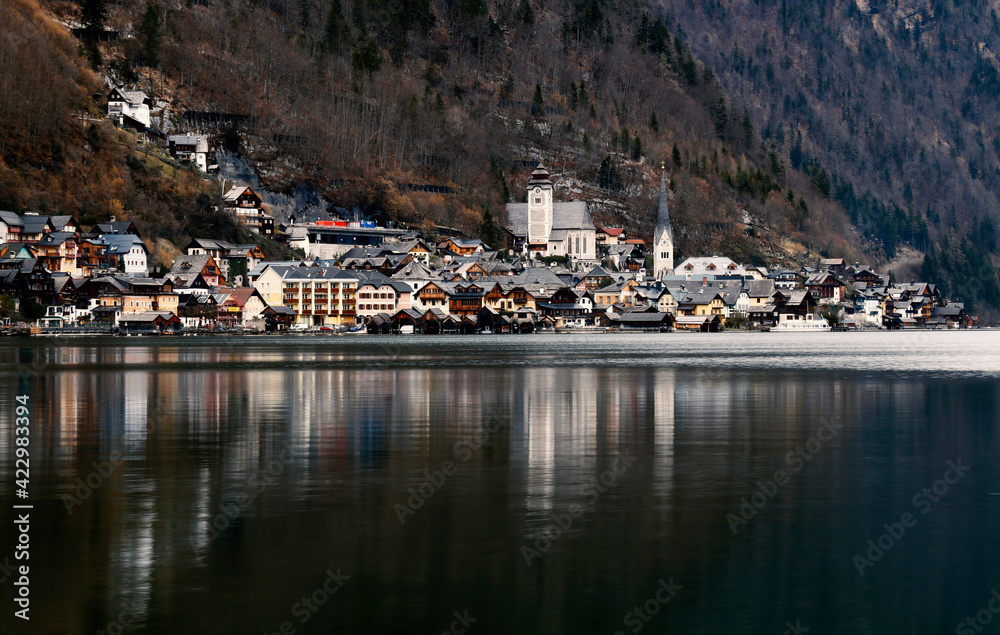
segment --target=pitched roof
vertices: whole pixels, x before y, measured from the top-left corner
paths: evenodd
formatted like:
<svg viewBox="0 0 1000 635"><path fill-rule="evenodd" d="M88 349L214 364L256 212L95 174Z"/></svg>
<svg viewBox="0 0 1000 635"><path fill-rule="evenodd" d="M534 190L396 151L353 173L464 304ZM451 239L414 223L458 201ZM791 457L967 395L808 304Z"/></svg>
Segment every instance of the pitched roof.
<svg viewBox="0 0 1000 635"><path fill-rule="evenodd" d="M56 231L63 231L67 225L79 226L72 215L56 215L54 216L50 216L49 219Z"/></svg>
<svg viewBox="0 0 1000 635"><path fill-rule="evenodd" d="M591 270L585 275L586 278L595 277L603 278L604 277L611 277L612 273L607 269L600 265L595 267Z"/></svg>
<svg viewBox="0 0 1000 635"><path fill-rule="evenodd" d="M140 246L148 254L149 250L139 236L132 234L112 234L110 235L101 235L98 239L101 243L105 245L105 253L109 255L125 255L129 253L134 246Z"/></svg>
<svg viewBox="0 0 1000 635"><path fill-rule="evenodd" d="M44 235L39 241L39 245L54 246L58 246L73 238L75 234L71 232L51 232Z"/></svg>
<svg viewBox="0 0 1000 635"><path fill-rule="evenodd" d="M747 283L746 287L749 298L765 298L770 297L773 293L775 288L773 279L763 279L761 280L752 280Z"/></svg>
<svg viewBox="0 0 1000 635"><path fill-rule="evenodd" d="M132 222L128 221L114 221L98 224L91 233L105 234L121 234L134 233L138 236L138 231Z"/></svg>
<svg viewBox="0 0 1000 635"><path fill-rule="evenodd" d="M150 311L136 314L127 314L122 316L119 321L122 322L138 322L142 323L149 322L154 322L158 319L172 320L175 316L172 312Z"/></svg>
<svg viewBox="0 0 1000 635"><path fill-rule="evenodd" d="M601 227L598 231L602 232L610 236L619 236L625 231L624 228L617 228Z"/></svg>
<svg viewBox="0 0 1000 635"><path fill-rule="evenodd" d="M207 265L210 260L213 260L211 255L205 254L197 255L183 255L178 257L174 262L170 271L171 275L179 274L183 275L192 273L196 274L201 272Z"/></svg>
<svg viewBox="0 0 1000 635"><path fill-rule="evenodd" d="M229 202L233 202L237 200L244 192L251 188L244 186L235 186L225 193L222 200Z"/></svg>
<svg viewBox="0 0 1000 635"><path fill-rule="evenodd" d="M553 203L553 230L562 229L568 230L579 229L595 229L589 211L588 204L583 201ZM516 235L527 235L528 219L528 203L508 203L507 207L508 215L508 229Z"/></svg>
<svg viewBox="0 0 1000 635"><path fill-rule="evenodd" d="M24 224L20 216L13 212L0 210L0 220L9 226L16 227L23 227Z"/></svg>
<svg viewBox="0 0 1000 635"><path fill-rule="evenodd" d="M55 229L50 221L48 216L25 216L22 218L23 226L22 233L27 234L41 234L48 228L53 231Z"/></svg>
<svg viewBox="0 0 1000 635"><path fill-rule="evenodd" d="M208 238L193 238L186 248L187 251L193 247L210 250L226 251L236 246L226 241Z"/></svg>
<svg viewBox="0 0 1000 635"><path fill-rule="evenodd" d="M678 300L678 304L686 304L705 305L709 304L717 298L723 297L721 292L715 289L707 288L703 288L694 291L690 291L682 295Z"/></svg>

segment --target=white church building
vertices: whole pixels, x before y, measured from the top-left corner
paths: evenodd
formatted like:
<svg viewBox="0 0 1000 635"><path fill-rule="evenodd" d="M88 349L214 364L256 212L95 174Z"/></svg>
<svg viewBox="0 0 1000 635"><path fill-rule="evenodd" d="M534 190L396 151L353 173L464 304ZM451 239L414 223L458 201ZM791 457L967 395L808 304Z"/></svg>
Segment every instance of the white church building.
<svg viewBox="0 0 1000 635"><path fill-rule="evenodd" d="M540 162L527 184L527 203L507 203L508 223L506 229L512 239L512 246L515 252L532 256L568 256L572 262L583 264L597 264L596 228L592 222L587 202L581 201L554 203L554 185L549 173Z"/></svg>

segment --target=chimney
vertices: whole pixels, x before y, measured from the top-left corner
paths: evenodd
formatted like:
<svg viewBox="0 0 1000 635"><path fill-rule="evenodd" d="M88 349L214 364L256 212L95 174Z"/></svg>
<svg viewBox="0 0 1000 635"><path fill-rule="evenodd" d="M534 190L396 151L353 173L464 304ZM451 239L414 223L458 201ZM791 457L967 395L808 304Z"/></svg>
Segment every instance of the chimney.
<svg viewBox="0 0 1000 635"><path fill-rule="evenodd" d="M707 286L707 276L704 276L702 282L702 286Z"/></svg>

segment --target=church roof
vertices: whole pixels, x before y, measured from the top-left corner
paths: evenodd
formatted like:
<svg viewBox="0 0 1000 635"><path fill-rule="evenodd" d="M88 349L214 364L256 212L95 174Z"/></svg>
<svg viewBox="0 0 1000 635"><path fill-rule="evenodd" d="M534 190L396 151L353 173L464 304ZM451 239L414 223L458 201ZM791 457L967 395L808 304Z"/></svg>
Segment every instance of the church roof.
<svg viewBox="0 0 1000 635"><path fill-rule="evenodd" d="M541 162L540 162L532 173L528 185L530 187L534 185L552 185L550 174Z"/></svg>
<svg viewBox="0 0 1000 635"><path fill-rule="evenodd" d="M661 186L659 196L657 218L657 228L665 227L669 227L670 223L667 197L665 181L665 173L661 173Z"/></svg>
<svg viewBox="0 0 1000 635"><path fill-rule="evenodd" d="M572 201L574 202L553 203L553 230L595 229L586 202L582 201ZM516 235L526 235L528 231L528 203L508 203L507 207L508 215L508 229Z"/></svg>

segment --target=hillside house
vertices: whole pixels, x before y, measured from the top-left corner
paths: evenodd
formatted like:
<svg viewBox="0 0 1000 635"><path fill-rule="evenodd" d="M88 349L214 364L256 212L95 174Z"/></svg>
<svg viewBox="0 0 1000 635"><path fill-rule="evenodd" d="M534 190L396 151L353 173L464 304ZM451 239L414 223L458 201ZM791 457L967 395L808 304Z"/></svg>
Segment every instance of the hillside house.
<svg viewBox="0 0 1000 635"><path fill-rule="evenodd" d="M262 198L249 187L240 186L231 188L223 197L223 205L225 210L233 214L254 233L265 235L270 235L274 233L274 217L265 211Z"/></svg>
<svg viewBox="0 0 1000 635"><path fill-rule="evenodd" d="M168 151L172 157L180 161L186 161L202 172L207 172L209 147L207 135L184 134L182 135L171 135L167 136Z"/></svg>
<svg viewBox="0 0 1000 635"><path fill-rule="evenodd" d="M118 126L133 128L142 131L151 126L150 112L152 105L152 100L142 91L125 90L115 86L110 92L108 98L108 117L114 121Z"/></svg>

